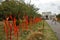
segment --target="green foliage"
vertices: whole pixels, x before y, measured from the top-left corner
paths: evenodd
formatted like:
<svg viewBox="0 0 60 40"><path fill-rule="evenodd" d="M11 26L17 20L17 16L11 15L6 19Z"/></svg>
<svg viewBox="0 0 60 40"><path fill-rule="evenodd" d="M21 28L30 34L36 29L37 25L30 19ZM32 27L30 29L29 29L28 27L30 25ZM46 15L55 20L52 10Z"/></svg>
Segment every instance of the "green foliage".
<svg viewBox="0 0 60 40"><path fill-rule="evenodd" d="M2 21L2 18L0 18L0 21Z"/></svg>
<svg viewBox="0 0 60 40"><path fill-rule="evenodd" d="M59 15L58 13L57 18L60 18L60 14Z"/></svg>
<svg viewBox="0 0 60 40"><path fill-rule="evenodd" d="M33 18L39 15L40 17L40 14L37 14L37 12L38 8L35 8L34 5L26 4L21 2L15 1L5 1L1 3L0 6L0 14L4 15L6 17L10 15L13 15L17 18L21 18L25 15L29 16L30 18L32 15Z"/></svg>

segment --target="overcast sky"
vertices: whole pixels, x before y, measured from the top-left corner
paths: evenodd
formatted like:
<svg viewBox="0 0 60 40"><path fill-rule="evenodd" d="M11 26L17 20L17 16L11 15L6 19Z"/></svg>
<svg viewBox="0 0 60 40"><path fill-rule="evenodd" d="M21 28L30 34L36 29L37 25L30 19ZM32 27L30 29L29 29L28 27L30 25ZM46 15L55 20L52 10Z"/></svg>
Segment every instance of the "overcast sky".
<svg viewBox="0 0 60 40"><path fill-rule="evenodd" d="M54 15L54 13L59 14L60 12L60 0L31 0L31 4L34 4L38 9L39 7L39 13L42 12L51 11ZM25 0L26 3L29 3L29 0Z"/></svg>

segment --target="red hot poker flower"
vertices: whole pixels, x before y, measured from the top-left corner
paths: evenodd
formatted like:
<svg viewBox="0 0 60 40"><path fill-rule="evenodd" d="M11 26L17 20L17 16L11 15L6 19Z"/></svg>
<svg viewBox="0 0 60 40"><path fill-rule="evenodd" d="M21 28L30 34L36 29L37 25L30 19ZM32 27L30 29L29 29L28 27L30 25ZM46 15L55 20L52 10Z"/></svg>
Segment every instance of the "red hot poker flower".
<svg viewBox="0 0 60 40"><path fill-rule="evenodd" d="M6 40L8 40L8 31L6 23L6 19L4 22L4 30L6 34Z"/></svg>

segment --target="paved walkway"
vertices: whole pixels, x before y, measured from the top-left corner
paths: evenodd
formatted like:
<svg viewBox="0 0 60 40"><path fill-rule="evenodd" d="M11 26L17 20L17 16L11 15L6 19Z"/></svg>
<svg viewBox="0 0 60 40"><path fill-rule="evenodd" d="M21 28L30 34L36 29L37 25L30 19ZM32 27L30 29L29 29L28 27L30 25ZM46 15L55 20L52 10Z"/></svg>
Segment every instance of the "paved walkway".
<svg viewBox="0 0 60 40"><path fill-rule="evenodd" d="M56 22L56 25L53 21L52 23L52 20L46 20L49 25L50 25L52 29L56 34L56 35L58 38L58 40L60 40L60 23Z"/></svg>

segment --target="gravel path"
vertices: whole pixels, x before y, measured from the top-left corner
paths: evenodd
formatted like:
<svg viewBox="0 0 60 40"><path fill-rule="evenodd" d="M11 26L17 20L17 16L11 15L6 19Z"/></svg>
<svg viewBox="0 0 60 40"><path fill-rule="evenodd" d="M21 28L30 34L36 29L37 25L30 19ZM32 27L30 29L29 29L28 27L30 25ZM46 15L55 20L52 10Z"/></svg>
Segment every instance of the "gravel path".
<svg viewBox="0 0 60 40"><path fill-rule="evenodd" d="M56 22L56 25L54 21L53 23L52 20L46 20L46 22L50 25L52 29L56 34L56 35L58 38L58 40L60 40L60 23Z"/></svg>

